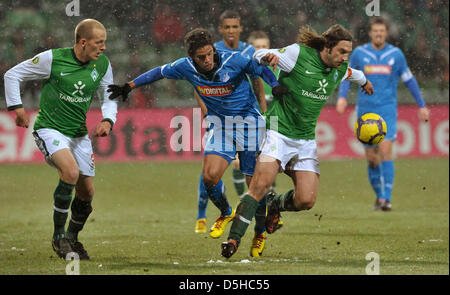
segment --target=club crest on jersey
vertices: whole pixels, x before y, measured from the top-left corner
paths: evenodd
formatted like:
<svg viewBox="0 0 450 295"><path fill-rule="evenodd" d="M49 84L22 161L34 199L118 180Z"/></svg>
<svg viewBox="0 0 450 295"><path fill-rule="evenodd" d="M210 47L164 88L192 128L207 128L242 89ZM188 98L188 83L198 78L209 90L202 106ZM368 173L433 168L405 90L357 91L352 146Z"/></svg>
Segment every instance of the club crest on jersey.
<svg viewBox="0 0 450 295"><path fill-rule="evenodd" d="M277 50L281 53L284 53L286 50L286 48L284 48Z"/></svg>
<svg viewBox="0 0 450 295"><path fill-rule="evenodd" d="M31 62L34 64L37 64L39 61L39 57L37 56L34 58L33 58Z"/></svg>
<svg viewBox="0 0 450 295"><path fill-rule="evenodd" d="M225 72L225 74L220 76L222 77L220 78L222 82L227 82L230 78L228 72Z"/></svg>
<svg viewBox="0 0 450 295"><path fill-rule="evenodd" d="M200 95L209 96L224 96L229 94L233 92L232 87L231 85L225 85L223 86L217 86L213 87L207 86L197 86L197 89Z"/></svg>
<svg viewBox="0 0 450 295"><path fill-rule="evenodd" d="M99 75L96 69L94 68L92 72L91 71L91 76L94 82L95 81L96 81L99 76Z"/></svg>
<svg viewBox="0 0 450 295"><path fill-rule="evenodd" d="M338 77L338 73L339 72L335 71L334 76L334 81L336 82Z"/></svg>

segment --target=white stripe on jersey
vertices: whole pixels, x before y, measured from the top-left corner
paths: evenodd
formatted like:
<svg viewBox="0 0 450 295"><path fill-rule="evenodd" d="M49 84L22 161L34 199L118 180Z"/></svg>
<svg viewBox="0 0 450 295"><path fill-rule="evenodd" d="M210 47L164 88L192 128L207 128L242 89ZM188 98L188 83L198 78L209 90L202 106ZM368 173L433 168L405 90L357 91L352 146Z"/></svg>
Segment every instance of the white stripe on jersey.
<svg viewBox="0 0 450 295"><path fill-rule="evenodd" d="M224 66L233 55L239 53L237 52L233 52L222 64L220 68L214 73L212 80L214 80L216 75Z"/></svg>
<svg viewBox="0 0 450 295"><path fill-rule="evenodd" d="M408 67L404 73L402 73L401 78L403 82L407 82L408 81L412 78L413 78L413 75L409 68Z"/></svg>
<svg viewBox="0 0 450 295"><path fill-rule="evenodd" d="M252 48L252 45L248 45L242 52L241 50L241 55L244 55L245 52Z"/></svg>
<svg viewBox="0 0 450 295"><path fill-rule="evenodd" d="M400 50L397 48L393 48L384 53L380 56L380 61L382 60L390 54L394 52Z"/></svg>
<svg viewBox="0 0 450 295"><path fill-rule="evenodd" d="M376 61L377 61L377 56L366 49L362 47L359 47L359 50L363 51L363 52L371 57Z"/></svg>

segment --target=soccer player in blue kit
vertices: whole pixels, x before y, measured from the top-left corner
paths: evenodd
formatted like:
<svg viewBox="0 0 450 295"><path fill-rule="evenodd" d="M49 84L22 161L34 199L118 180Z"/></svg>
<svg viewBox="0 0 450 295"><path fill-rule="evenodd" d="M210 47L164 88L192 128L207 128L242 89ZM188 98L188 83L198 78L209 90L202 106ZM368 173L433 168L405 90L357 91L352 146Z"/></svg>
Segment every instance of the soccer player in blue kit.
<svg viewBox="0 0 450 295"><path fill-rule="evenodd" d="M374 17L370 19L369 35L371 42L355 48L350 58L350 64L354 69L362 70L372 83L376 91L373 98L361 92L358 97L356 109L357 117L367 113L376 113L382 116L387 125L387 135L381 143L374 147L364 145L366 158L368 165L368 173L369 181L376 194L376 199L374 210L390 211L392 207L391 199L394 177L394 167L392 155L392 146L397 136L397 92L399 77L411 93L419 108L419 118L427 123L429 116L429 112L423 99L417 81L409 69L404 55L400 49L386 42L388 27L386 20L381 17ZM342 114L347 106L346 96L350 87L350 82L343 81L340 88L336 108L338 113Z"/></svg>
<svg viewBox="0 0 450 295"><path fill-rule="evenodd" d="M225 10L220 16L220 22L218 30L222 37L222 40L214 43L214 47L219 51L226 51L235 52L251 60L255 50L253 46L239 40L243 28L241 24L239 12L231 10ZM201 174L200 176L198 190L198 211L195 229L195 233L206 233L206 211L208 203L208 197L206 193ZM240 168L238 155L232 162L232 180L238 196L241 197L245 191L246 182L249 183L250 179L244 175ZM256 98L254 104L257 109L264 113L267 108L265 99L264 86L259 76L250 76L251 85ZM218 234L222 232L222 226L215 222L210 231L210 237L219 238ZM198 95L194 93L195 97L203 112L206 107L202 103ZM261 218L265 218L265 205L261 203L261 212L264 211Z"/></svg>
<svg viewBox="0 0 450 295"><path fill-rule="evenodd" d="M110 99L114 99L120 96L125 100L132 89L166 78L171 79L184 79L191 83L199 96L207 108L207 121L211 123L205 148L202 171L202 176L205 189L209 198L221 212L222 231L217 237L223 234L226 225L234 216L232 209L226 198L224 185L221 177L237 153L241 160L241 169L248 175L252 175L256 161L256 154L259 149L260 141L264 139L265 122L260 112L254 105L255 97L250 88L250 84L247 79L247 75L262 77L266 83L273 87L274 94L283 91L271 70L264 66L235 52L218 51L214 48L211 35L207 30L199 28L187 33L184 40L188 56L162 66L154 68L122 86L114 85L109 85Z"/></svg>

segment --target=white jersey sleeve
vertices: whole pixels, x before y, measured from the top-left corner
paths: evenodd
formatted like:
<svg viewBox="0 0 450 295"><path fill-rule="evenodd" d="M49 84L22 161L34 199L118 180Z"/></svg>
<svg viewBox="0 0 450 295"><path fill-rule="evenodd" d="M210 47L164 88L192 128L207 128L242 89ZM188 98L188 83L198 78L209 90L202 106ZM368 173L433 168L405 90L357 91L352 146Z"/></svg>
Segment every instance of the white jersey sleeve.
<svg viewBox="0 0 450 295"><path fill-rule="evenodd" d="M343 78L342 77L342 81L346 80L356 83L361 86L365 84L367 81L367 79L362 71L358 70L348 67L346 72Z"/></svg>
<svg viewBox="0 0 450 295"><path fill-rule="evenodd" d="M111 120L114 124L116 121L116 117L118 105L117 100L112 100L108 98L110 94L107 90L109 85L114 84L113 78L113 74L111 64L109 63L107 70L100 83L97 92L99 98L101 102L101 107L103 118Z"/></svg>
<svg viewBox="0 0 450 295"><path fill-rule="evenodd" d="M22 105L22 101L20 95L20 83L24 81L48 79L51 73L52 59L53 57L52 50L48 50L36 55L34 58L26 60L7 71L4 76L5 92L7 107Z"/></svg>
<svg viewBox="0 0 450 295"><path fill-rule="evenodd" d="M281 70L288 73L292 71L296 64L300 50L300 46L295 43L284 48L278 49L260 49L255 52L253 57L258 63L266 65L268 64L261 60L268 53L272 53L279 57L279 62L277 66Z"/></svg>

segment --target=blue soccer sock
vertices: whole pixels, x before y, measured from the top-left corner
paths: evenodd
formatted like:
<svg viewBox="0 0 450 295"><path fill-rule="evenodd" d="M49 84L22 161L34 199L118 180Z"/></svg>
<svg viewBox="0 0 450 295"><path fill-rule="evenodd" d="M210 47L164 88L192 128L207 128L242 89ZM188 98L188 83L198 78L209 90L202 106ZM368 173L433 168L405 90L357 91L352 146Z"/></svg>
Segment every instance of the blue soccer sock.
<svg viewBox="0 0 450 295"><path fill-rule="evenodd" d="M198 188L198 211L197 220L199 219L206 218L206 213L208 202L208 194L206 190L206 187L203 181L203 175L201 174L200 176Z"/></svg>
<svg viewBox="0 0 450 295"><path fill-rule="evenodd" d="M383 161L381 167L382 165L382 172L384 180L384 190L383 199L387 200L391 203L391 197L393 185L394 177L394 164L392 160L388 161Z"/></svg>
<svg viewBox="0 0 450 295"><path fill-rule="evenodd" d="M368 173L369 181L372 187L376 194L377 198L379 198L383 197L383 189L384 189L383 185L383 181L382 168L380 164L375 167L370 167L372 166L368 165Z"/></svg>
<svg viewBox="0 0 450 295"><path fill-rule="evenodd" d="M265 229L265 224L267 201L267 194L259 201L255 214L255 224L254 229L257 234L261 234L264 233Z"/></svg>
<svg viewBox="0 0 450 295"><path fill-rule="evenodd" d="M226 197L225 190L225 186L221 179L216 185L210 187L206 187L206 190L208 197L221 212L221 215L225 215L223 216L229 215L232 213L232 209L229 204Z"/></svg>

